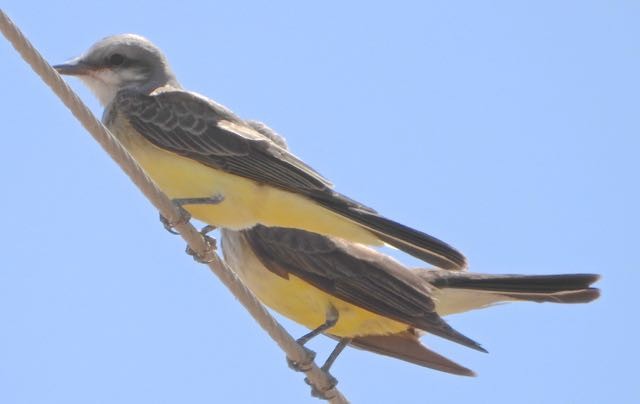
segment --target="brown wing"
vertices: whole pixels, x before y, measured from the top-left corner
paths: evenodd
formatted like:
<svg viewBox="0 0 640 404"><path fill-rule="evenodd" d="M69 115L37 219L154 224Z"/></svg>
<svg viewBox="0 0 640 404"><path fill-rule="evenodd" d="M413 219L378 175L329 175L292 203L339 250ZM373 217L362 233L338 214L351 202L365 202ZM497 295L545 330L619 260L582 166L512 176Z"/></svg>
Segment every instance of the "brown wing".
<svg viewBox="0 0 640 404"><path fill-rule="evenodd" d="M429 349L420 343L419 339L412 332L405 332L405 333L389 335L356 337L349 344L360 349L399 359L422 366L440 371L463 376L475 376L474 372Z"/></svg>
<svg viewBox="0 0 640 404"><path fill-rule="evenodd" d="M243 122L227 109L207 99L185 91L168 91L153 95L146 95L130 91L121 91L115 101L116 109L125 115L136 130L155 145L200 162L206 165L261 182L273 185L287 190L326 192L332 187L331 183L289 152L276 144Z"/></svg>
<svg viewBox="0 0 640 404"><path fill-rule="evenodd" d="M373 312L479 350L484 351L479 344L454 330L438 316L434 309L434 303L430 296L431 286L395 261L376 251L359 245L329 238L301 230L258 226L241 232L255 254L268 269L280 276L294 275L330 294L348 302Z"/></svg>

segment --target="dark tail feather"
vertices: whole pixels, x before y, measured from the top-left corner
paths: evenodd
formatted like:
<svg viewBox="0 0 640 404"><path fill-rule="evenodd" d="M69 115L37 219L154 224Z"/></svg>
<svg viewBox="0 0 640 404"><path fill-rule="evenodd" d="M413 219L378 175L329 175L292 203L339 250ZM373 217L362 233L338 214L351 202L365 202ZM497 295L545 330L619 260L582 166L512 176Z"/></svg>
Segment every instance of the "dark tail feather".
<svg viewBox="0 0 640 404"><path fill-rule="evenodd" d="M336 192L327 193L323 192L308 195L326 208L348 218L372 231L382 241L437 267L445 269L458 270L466 268L466 258L454 248L443 242L431 236L380 216L373 210L347 197ZM251 127L269 138L283 148L287 149L286 141L272 129L260 122L254 121L246 121Z"/></svg>
<svg viewBox="0 0 640 404"><path fill-rule="evenodd" d="M597 299L600 294L600 289L589 287L599 279L600 275L592 274L531 275L495 275L453 272L447 271L419 270L415 273L436 287L441 288L469 289L495 293L516 299L540 302L573 303L586 303Z"/></svg>
<svg viewBox="0 0 640 404"><path fill-rule="evenodd" d="M359 224L368 229L382 241L428 263L443 269L454 270L462 270L466 268L467 262L464 255L448 244L432 236L381 216L374 211L367 210L365 207L359 208L345 204L338 204L333 200L318 199L317 202L329 209Z"/></svg>
<svg viewBox="0 0 640 404"><path fill-rule="evenodd" d="M430 350L420 343L416 336L408 332L406 333L383 336L367 336L354 338L351 343L352 346L368 351L399 359L425 367L453 374L465 376L475 376L474 372Z"/></svg>
<svg viewBox="0 0 640 404"><path fill-rule="evenodd" d="M429 333L449 340L460 344L484 353L488 353L489 352L477 342L452 328L447 322L438 315L435 312L433 316L426 317L421 320L416 320L412 325L420 329Z"/></svg>
<svg viewBox="0 0 640 404"><path fill-rule="evenodd" d="M583 303L587 303L597 299L600 295L600 289L592 288L580 291L575 291L548 293L539 293L535 294L521 293L515 293L497 292L502 295L514 299L541 303L546 302L572 304Z"/></svg>

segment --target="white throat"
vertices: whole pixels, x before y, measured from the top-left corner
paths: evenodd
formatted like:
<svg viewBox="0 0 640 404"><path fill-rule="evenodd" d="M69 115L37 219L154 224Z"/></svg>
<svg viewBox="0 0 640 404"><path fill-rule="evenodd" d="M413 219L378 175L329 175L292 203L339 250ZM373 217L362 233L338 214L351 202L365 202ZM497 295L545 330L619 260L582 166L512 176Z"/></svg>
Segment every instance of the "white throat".
<svg viewBox="0 0 640 404"><path fill-rule="evenodd" d="M116 72L110 69L101 69L79 77L95 95L104 108L111 103L115 97L118 91L125 87L125 84L133 86L137 83L142 83L145 77L141 72L133 69L120 70Z"/></svg>
<svg viewBox="0 0 640 404"><path fill-rule="evenodd" d="M120 79L117 74L110 70L105 69L103 70L95 71L88 75L78 76L96 96L103 107L105 107L113 101L120 87Z"/></svg>

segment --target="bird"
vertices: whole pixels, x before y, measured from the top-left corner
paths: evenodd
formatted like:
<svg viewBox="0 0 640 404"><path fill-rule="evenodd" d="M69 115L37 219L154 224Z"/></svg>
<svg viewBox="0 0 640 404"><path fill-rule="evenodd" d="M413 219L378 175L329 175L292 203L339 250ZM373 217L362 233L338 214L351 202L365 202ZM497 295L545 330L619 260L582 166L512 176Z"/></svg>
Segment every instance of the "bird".
<svg viewBox="0 0 640 404"><path fill-rule="evenodd" d="M488 307L498 303L517 301L565 303L588 303L599 297L599 290L590 286L600 278L595 274L526 275L498 275L446 270L435 268L409 268L380 251L351 241L295 229L258 225L240 231L221 229L222 250L226 262L258 299L277 312L312 330L297 340L303 345L316 336L323 333L339 341L322 368L327 371L343 349L348 345L403 360L426 367L458 375L473 376L474 372L434 352L422 344L419 339L425 332L439 336L478 350L486 352L481 345L450 327L442 317ZM250 125L283 147L287 147L285 139L263 123L248 121Z"/></svg>
<svg viewBox="0 0 640 404"><path fill-rule="evenodd" d="M297 341L303 344L322 332L340 341L336 349L342 350L347 344L430 368L460 375L472 376L473 372L428 350L418 339L425 333L433 334L486 353L481 345L453 329L442 317L488 307L498 303L519 301L565 303L588 303L599 297L599 290L590 286L600 278L595 274L525 275L503 275L407 267L384 253L363 245L298 229L258 226L238 231L221 229L222 248L225 260L242 281L264 304L288 318L312 330Z"/></svg>
<svg viewBox="0 0 640 404"><path fill-rule="evenodd" d="M269 226L300 229L374 246L390 245L441 269L460 270L467 268L466 257L452 246L432 236L382 216L374 210L334 190L333 184L292 153L272 141L224 106L202 95L183 89L177 80L163 52L146 38L133 34L120 34L101 39L79 57L53 67L61 74L79 77L104 105L103 121L105 125L162 191L191 216L213 226L235 230L247 229L258 224Z"/></svg>

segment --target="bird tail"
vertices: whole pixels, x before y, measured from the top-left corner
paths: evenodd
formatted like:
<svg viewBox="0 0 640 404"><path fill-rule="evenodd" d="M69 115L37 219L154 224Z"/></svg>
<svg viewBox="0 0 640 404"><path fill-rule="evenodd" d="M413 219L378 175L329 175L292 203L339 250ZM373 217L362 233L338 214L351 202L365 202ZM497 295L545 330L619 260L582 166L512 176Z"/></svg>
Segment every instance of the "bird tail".
<svg viewBox="0 0 640 404"><path fill-rule="evenodd" d="M425 367L457 375L466 376L475 376L474 372L429 349L421 344L417 336L413 333L408 331L403 333L387 335L355 337L350 344L355 347L360 349L395 358Z"/></svg>
<svg viewBox="0 0 640 404"><path fill-rule="evenodd" d="M438 289L437 304L436 310L442 315L457 313L484 307L500 302L511 301L520 301L566 303L587 303L599 298L600 290L590 286L601 277L594 274L528 275L495 275L420 269L414 271L417 275Z"/></svg>
<svg viewBox="0 0 640 404"><path fill-rule="evenodd" d="M316 201L327 209L331 210L371 231L381 241L439 268L450 270L464 270L467 265L466 257L452 246L432 236L379 215L378 213L364 206L359 205L342 195L335 193L331 199L317 198Z"/></svg>
<svg viewBox="0 0 640 404"><path fill-rule="evenodd" d="M330 210L366 228L377 236L379 240L442 269L459 270L465 269L467 265L466 258L456 249L444 242L434 237L381 216L373 210L337 192L327 193L322 192L308 195L321 205ZM281 147L287 150L287 145L285 139L263 123L255 121L247 121L248 125L270 139Z"/></svg>

